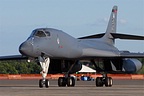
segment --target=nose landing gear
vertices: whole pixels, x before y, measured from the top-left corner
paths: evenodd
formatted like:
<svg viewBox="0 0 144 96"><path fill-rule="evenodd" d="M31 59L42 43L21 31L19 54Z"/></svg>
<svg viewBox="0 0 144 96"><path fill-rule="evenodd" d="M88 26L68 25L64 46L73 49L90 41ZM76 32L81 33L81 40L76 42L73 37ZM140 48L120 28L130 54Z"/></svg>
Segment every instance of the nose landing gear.
<svg viewBox="0 0 144 96"><path fill-rule="evenodd" d="M45 86L47 89L49 86L49 80L47 79L46 78L47 75L50 62L50 59L49 58L45 58L43 55L38 57L38 62L41 66L42 70L40 73L42 74L43 79L40 79L39 82L39 87L41 88Z"/></svg>

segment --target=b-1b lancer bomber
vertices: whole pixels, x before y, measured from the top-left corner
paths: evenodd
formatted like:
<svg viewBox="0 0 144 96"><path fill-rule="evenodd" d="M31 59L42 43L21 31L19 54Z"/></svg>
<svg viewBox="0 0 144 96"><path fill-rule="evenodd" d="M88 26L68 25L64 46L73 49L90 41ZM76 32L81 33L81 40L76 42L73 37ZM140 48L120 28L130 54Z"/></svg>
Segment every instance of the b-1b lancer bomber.
<svg viewBox="0 0 144 96"><path fill-rule="evenodd" d="M121 51L117 49L114 45L115 41L115 39L119 39L140 40L144 40L144 36L140 36L124 34L116 33L117 11L117 6L113 6L107 28L105 33L93 35L77 38L75 38L60 30L55 29L51 28L40 28L33 30L31 34L26 41L23 42L19 47L19 51L22 55L4 56L0 56L0 60L24 59L28 59L29 60L33 58L37 63L41 65L42 71L40 72L42 75L42 79L39 80L39 87L41 88L45 86L45 87L49 87L49 81L46 77L48 73L63 73L65 77L59 77L58 82L58 86L62 87L69 86L67 87L74 86L75 86L75 79L69 75L76 72L80 71L82 67L81 59L82 60L87 60L92 63L95 67L96 71L97 72L102 74L102 76L96 78L96 86L99 87L104 85L108 87L112 86L113 82L112 78L107 76L107 73L117 73L121 72L126 73L133 73L137 71L142 67L142 63L137 59L135 58L144 58L144 53L132 53L128 51ZM96 63L96 60L101 60L103 63L102 68Z"/></svg>

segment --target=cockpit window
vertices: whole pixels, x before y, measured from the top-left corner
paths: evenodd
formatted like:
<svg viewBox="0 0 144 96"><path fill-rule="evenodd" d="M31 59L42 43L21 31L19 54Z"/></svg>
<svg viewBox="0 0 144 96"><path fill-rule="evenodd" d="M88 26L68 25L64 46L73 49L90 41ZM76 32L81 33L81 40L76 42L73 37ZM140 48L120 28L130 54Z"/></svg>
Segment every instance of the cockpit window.
<svg viewBox="0 0 144 96"><path fill-rule="evenodd" d="M46 37L45 33L42 31L37 31L35 34L35 36L42 37Z"/></svg>
<svg viewBox="0 0 144 96"><path fill-rule="evenodd" d="M45 32L47 36L50 36L50 32L46 31Z"/></svg>
<svg viewBox="0 0 144 96"><path fill-rule="evenodd" d="M50 32L49 32L46 30L35 30L33 34L34 36L41 37L45 37L50 36Z"/></svg>

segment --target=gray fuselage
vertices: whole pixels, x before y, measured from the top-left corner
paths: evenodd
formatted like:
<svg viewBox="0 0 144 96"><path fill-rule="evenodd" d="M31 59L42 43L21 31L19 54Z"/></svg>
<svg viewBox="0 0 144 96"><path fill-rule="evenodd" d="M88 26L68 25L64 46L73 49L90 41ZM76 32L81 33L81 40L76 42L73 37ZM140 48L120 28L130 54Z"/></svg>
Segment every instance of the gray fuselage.
<svg viewBox="0 0 144 96"><path fill-rule="evenodd" d="M23 43L21 44L20 49L21 50L23 50L23 52L19 51L23 54L32 57L37 57L41 55L41 53L43 53L47 56L53 58L75 58L92 57L109 57L118 56L118 52L117 48L112 45L105 42L100 38L101 39L77 39L63 32L63 31L50 28L42 28L34 30L30 37ZM45 31L49 32L49 36L45 35L46 36L38 36L37 33L44 32L43 34L45 34ZM28 48L23 48L26 47Z"/></svg>

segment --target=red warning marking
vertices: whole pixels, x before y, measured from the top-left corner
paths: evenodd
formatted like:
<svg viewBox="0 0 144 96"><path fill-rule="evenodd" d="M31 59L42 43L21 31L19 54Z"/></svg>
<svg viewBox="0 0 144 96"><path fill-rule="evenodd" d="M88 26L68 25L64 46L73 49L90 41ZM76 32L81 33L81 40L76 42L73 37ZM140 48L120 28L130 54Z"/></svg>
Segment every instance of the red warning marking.
<svg viewBox="0 0 144 96"><path fill-rule="evenodd" d="M59 48L63 48L62 44L60 47L59 45Z"/></svg>
<svg viewBox="0 0 144 96"><path fill-rule="evenodd" d="M112 12L117 13L117 10L115 9L113 9Z"/></svg>

